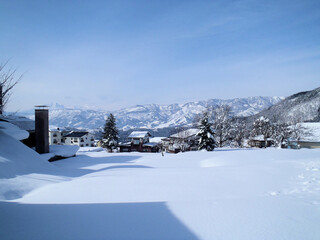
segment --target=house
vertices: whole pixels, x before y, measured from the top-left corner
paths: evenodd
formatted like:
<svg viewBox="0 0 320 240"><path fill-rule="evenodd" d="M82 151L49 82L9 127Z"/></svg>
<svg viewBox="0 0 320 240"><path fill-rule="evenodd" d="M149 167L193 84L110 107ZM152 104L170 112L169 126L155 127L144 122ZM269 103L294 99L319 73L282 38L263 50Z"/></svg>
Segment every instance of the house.
<svg viewBox="0 0 320 240"><path fill-rule="evenodd" d="M302 135L298 141L297 142L300 148L320 148L320 122L311 122L309 123L300 123L299 125L302 127L303 131Z"/></svg>
<svg viewBox="0 0 320 240"><path fill-rule="evenodd" d="M267 138L267 141L264 140L264 136L263 135L259 135L254 137L253 137L249 139L248 144L249 146L254 147L262 148L267 147L273 146L275 142L274 139L271 138Z"/></svg>
<svg viewBox="0 0 320 240"><path fill-rule="evenodd" d="M64 145L76 145L82 147L94 147L94 135L88 132L73 132L73 131L67 134L63 137L64 141Z"/></svg>
<svg viewBox="0 0 320 240"><path fill-rule="evenodd" d="M63 144L65 143L64 139L65 135L66 135L71 132L64 129L58 128L50 128L49 131L49 143L50 145L59 144L57 145Z"/></svg>
<svg viewBox="0 0 320 240"><path fill-rule="evenodd" d="M160 150L160 146L158 142L150 142L150 140L151 134L147 131L134 131L128 136L128 140L126 143L120 144L119 143L120 151L121 152L130 152L134 151L141 152L157 152Z"/></svg>
<svg viewBox="0 0 320 240"><path fill-rule="evenodd" d="M193 128L185 130L184 130L170 136L162 139L163 143L163 146L166 151L171 153L175 153L187 151L194 151L198 150L198 146L199 138L197 134L199 131L199 129Z"/></svg>

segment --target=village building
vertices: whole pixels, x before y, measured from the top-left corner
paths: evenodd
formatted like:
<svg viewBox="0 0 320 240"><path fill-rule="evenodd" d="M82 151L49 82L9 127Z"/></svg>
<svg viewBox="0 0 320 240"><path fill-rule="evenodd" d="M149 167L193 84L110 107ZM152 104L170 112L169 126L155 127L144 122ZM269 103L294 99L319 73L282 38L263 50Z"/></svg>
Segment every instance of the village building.
<svg viewBox="0 0 320 240"><path fill-rule="evenodd" d="M120 151L121 152L134 152L132 151L141 152L159 152L160 148L160 143L155 141L150 141L151 134L147 131L134 131L128 136L128 140L126 143L120 144L119 143Z"/></svg>
<svg viewBox="0 0 320 240"><path fill-rule="evenodd" d="M76 145L80 147L93 147L95 146L93 133L92 134L88 132L73 132L73 131L67 134L63 137L64 141L64 145Z"/></svg>
<svg viewBox="0 0 320 240"><path fill-rule="evenodd" d="M51 128L49 131L49 144L51 145L58 144L58 145L66 143L64 141L64 136L71 132L63 129L57 128Z"/></svg>
<svg viewBox="0 0 320 240"><path fill-rule="evenodd" d="M275 142L273 138L268 138L267 137L266 142L263 135L259 135L254 137L253 137L249 139L248 144L251 147L255 147L262 148L274 146L274 144Z"/></svg>
<svg viewBox="0 0 320 240"><path fill-rule="evenodd" d="M197 134L199 131L199 129L193 128L185 130L184 130L170 136L162 139L163 145L164 148L166 152L175 153L189 151L194 151L198 150L198 146L199 138Z"/></svg>

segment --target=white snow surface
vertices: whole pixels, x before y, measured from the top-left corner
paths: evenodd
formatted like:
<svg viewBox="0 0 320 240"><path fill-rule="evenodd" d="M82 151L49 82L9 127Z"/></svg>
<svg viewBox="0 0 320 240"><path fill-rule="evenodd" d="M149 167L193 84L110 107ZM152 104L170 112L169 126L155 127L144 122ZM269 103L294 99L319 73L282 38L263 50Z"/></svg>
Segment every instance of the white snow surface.
<svg viewBox="0 0 320 240"><path fill-rule="evenodd" d="M30 119L26 117L13 115L8 115L10 116L1 116L1 118L17 126L21 129L25 130L29 130L34 131L35 129L35 121Z"/></svg>
<svg viewBox="0 0 320 240"><path fill-rule="evenodd" d="M79 146L73 145L49 145L50 153L54 153L57 156L66 157L70 157L75 155L80 148Z"/></svg>
<svg viewBox="0 0 320 240"><path fill-rule="evenodd" d="M154 138L150 138L149 141L149 142L156 143L160 143L162 140L163 139L167 137L152 137Z"/></svg>
<svg viewBox="0 0 320 240"><path fill-rule="evenodd" d="M148 131L134 131L127 137L130 138L143 138L148 136Z"/></svg>
<svg viewBox="0 0 320 240"><path fill-rule="evenodd" d="M52 183L56 181L61 181L61 179L65 180L66 178L59 175L60 170L48 162L46 158L40 155L30 148L26 146L13 137L8 135L0 130L0 200L7 200L19 198L28 192L38 187ZM3 236L1 226L1 221L0 224L0 237Z"/></svg>
<svg viewBox="0 0 320 240"><path fill-rule="evenodd" d="M300 124L305 130L305 134L301 139L302 141L319 142L320 142L320 123L318 122L313 122L311 123L300 123Z"/></svg>
<svg viewBox="0 0 320 240"><path fill-rule="evenodd" d="M171 154L135 153L79 152L77 157L50 163L42 162L39 155L28 150L15 140L10 138L11 149L4 152L0 145L0 166L1 190L5 189L20 192L9 197L1 191L0 212L0 235L2 240L13 239L147 239L215 239L224 240L228 239L247 240L265 239L280 240L320 240L320 150L246 149L219 149L212 152L191 152ZM21 178L29 180L28 184L24 183ZM0 135L0 141L5 140L5 136ZM20 189L11 187L19 185Z"/></svg>
<svg viewBox="0 0 320 240"><path fill-rule="evenodd" d="M19 140L27 139L29 136L29 132L28 132L25 130L20 129L19 127L8 122L0 121L0 131L11 136L16 139Z"/></svg>

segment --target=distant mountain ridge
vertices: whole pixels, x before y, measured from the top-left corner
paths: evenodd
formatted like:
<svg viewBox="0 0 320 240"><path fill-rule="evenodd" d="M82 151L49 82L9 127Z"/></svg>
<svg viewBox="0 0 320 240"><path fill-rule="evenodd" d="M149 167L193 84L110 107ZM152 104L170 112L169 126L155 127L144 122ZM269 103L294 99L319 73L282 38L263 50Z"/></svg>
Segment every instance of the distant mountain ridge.
<svg viewBox="0 0 320 240"><path fill-rule="evenodd" d="M260 112L255 115L248 117L248 120L251 121L261 116L266 117L275 122L283 123L284 122L293 122L320 121L320 87L313 90L309 91L300 92L292 95L279 102Z"/></svg>
<svg viewBox="0 0 320 240"><path fill-rule="evenodd" d="M191 102L183 104L157 105L158 104L139 105L115 111L112 111L117 121L118 128L125 131L125 130L141 128L152 129L168 128L173 127L191 125L193 120L196 115L203 112L207 107L216 106L223 104L227 104L231 106L234 115L243 117L255 114L281 101L282 98L278 97L250 97L246 98L238 98L225 100L219 99L212 99L205 101ZM67 108L60 104L50 105L50 125L61 127L69 127L87 129L96 129L104 126L105 120L110 111L94 110L88 109L88 107L82 108ZM33 119L33 113L23 113Z"/></svg>

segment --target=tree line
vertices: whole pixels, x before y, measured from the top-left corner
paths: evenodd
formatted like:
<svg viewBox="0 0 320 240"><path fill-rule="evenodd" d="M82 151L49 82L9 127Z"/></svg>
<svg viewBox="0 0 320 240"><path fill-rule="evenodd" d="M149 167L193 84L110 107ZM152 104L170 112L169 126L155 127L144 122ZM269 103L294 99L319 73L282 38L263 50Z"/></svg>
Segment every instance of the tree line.
<svg viewBox="0 0 320 240"><path fill-rule="evenodd" d="M205 112L197 116L194 122L194 126L201 129L198 135L200 138L199 149L213 149L216 147L244 147L245 143L245 140L259 136L261 136L265 142L264 146L267 146L268 139L272 139L275 146L281 147L287 139L292 138L299 140L303 134L307 134L305 129L298 124L299 121L292 121L284 123L280 123L275 120L271 120L262 116L255 119L253 123L246 119L248 118L232 116L231 106L226 105L222 105L208 108ZM204 138L206 135L211 137L214 141L209 141Z"/></svg>

